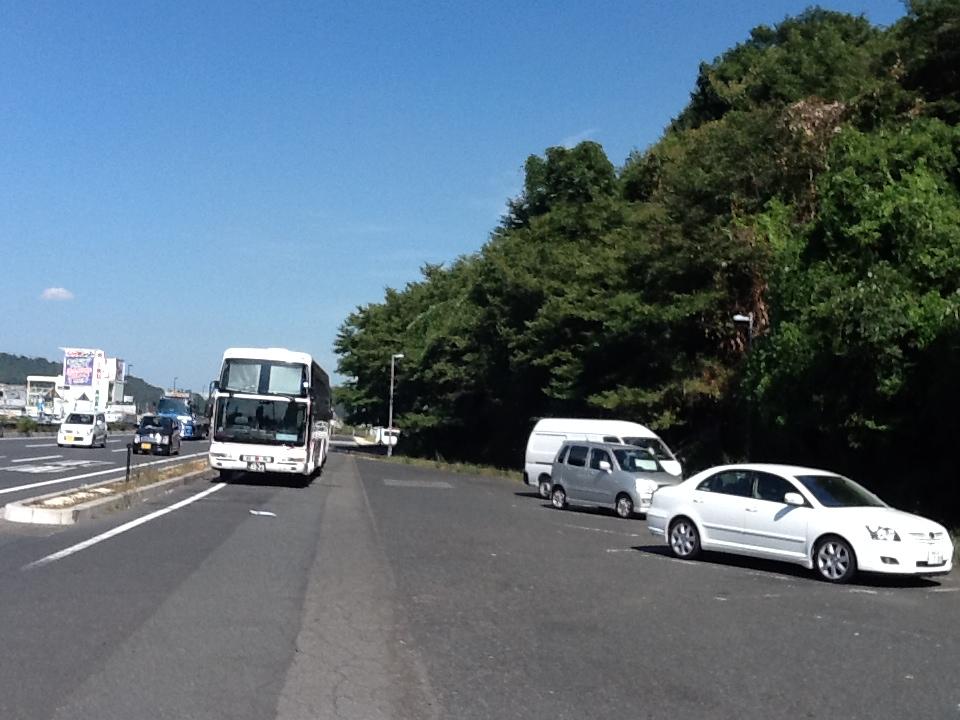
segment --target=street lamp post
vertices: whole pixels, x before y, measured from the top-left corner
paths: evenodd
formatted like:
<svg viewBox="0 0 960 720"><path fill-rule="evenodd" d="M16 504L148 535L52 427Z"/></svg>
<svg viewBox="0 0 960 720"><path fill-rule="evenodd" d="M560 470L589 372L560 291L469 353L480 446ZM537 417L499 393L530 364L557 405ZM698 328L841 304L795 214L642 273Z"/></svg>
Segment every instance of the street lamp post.
<svg viewBox="0 0 960 720"><path fill-rule="evenodd" d="M176 391L177 387L177 376L174 376L173 383L173 390Z"/></svg>
<svg viewBox="0 0 960 720"><path fill-rule="evenodd" d="M735 325L745 324L747 327L747 352L749 353L752 349L752 345L754 322L754 314L752 311L746 314L735 314L732 318ZM746 401L747 403L747 421L745 431L745 440L747 460L750 460L752 448L752 401L748 392Z"/></svg>
<svg viewBox="0 0 960 720"><path fill-rule="evenodd" d="M390 386L389 393L389 402L387 436L387 455L392 457L393 444L395 436L391 434L393 427L393 402L395 374L395 364L396 360L401 359L405 356L401 353L396 353L391 356Z"/></svg>

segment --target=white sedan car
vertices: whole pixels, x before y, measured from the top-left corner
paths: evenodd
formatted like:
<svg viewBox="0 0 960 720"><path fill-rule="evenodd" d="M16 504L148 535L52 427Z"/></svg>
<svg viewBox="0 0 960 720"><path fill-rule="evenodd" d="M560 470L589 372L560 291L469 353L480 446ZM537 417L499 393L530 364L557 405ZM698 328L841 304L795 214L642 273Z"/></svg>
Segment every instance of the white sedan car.
<svg viewBox="0 0 960 720"><path fill-rule="evenodd" d="M663 487L654 494L647 516L649 532L665 539L674 555L683 559L692 559L705 549L791 562L816 570L823 579L837 583L849 581L857 571L910 575L943 575L952 569L953 544L946 529L933 521L889 507L882 500L852 480L824 470L769 464L745 464L715 467L701 472L678 485Z"/></svg>

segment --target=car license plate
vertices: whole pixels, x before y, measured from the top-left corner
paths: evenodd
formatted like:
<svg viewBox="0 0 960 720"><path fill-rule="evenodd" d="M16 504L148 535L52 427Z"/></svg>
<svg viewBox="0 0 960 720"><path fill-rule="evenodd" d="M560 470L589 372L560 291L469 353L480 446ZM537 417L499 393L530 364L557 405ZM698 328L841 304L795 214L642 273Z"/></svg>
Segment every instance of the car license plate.
<svg viewBox="0 0 960 720"><path fill-rule="evenodd" d="M930 565L939 565L944 563L944 561L942 553L937 551L931 551L928 553L927 564Z"/></svg>
<svg viewBox="0 0 960 720"><path fill-rule="evenodd" d="M152 444L150 443L142 443L141 445L141 449L144 450L151 450L152 448Z"/></svg>
<svg viewBox="0 0 960 720"><path fill-rule="evenodd" d="M248 471L259 472L265 472L265 463L259 462L248 462L247 467Z"/></svg>
<svg viewBox="0 0 960 720"><path fill-rule="evenodd" d="M74 440L74 436L70 435L66 435L65 437L65 441L67 442L71 442L71 444Z"/></svg>

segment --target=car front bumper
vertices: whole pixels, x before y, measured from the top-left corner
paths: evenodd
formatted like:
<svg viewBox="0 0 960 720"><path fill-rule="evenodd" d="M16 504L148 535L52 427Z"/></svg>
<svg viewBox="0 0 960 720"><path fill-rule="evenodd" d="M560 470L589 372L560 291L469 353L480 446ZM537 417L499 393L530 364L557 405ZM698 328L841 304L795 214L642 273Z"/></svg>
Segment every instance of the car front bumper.
<svg viewBox="0 0 960 720"><path fill-rule="evenodd" d="M909 575L944 575L952 571L954 547L949 540L944 539L936 542L872 542L855 548L859 569L865 572L875 573Z"/></svg>
<svg viewBox="0 0 960 720"><path fill-rule="evenodd" d="M71 446L92 447L94 443L94 436L70 435L57 435L57 441L58 445Z"/></svg>

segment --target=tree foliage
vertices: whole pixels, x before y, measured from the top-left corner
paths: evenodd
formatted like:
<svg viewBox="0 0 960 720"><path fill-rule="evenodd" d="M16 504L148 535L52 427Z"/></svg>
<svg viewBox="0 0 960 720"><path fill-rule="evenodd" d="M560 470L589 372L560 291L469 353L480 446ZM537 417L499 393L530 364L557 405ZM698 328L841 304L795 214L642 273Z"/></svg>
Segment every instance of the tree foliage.
<svg viewBox="0 0 960 720"><path fill-rule="evenodd" d="M396 416L409 452L519 466L528 429L539 416L564 415L631 418L654 428L685 455L688 469L744 455L839 468L905 503L924 502L942 514L960 515L955 487L960 464L938 451L939 444L957 435L960 383L954 378L960 340L960 154L956 0L911 0L905 18L887 30L873 27L863 18L817 9L752 32L748 40L701 68L689 103L654 146L634 153L617 169L596 142L548 150L526 161L524 187L480 251L445 265L426 265L419 280L349 314L336 340L340 372L350 378L338 396L354 422L387 423L390 357L400 351L395 398ZM754 315L754 342L731 322L735 312ZM894 469L909 453L910 477Z"/></svg>

